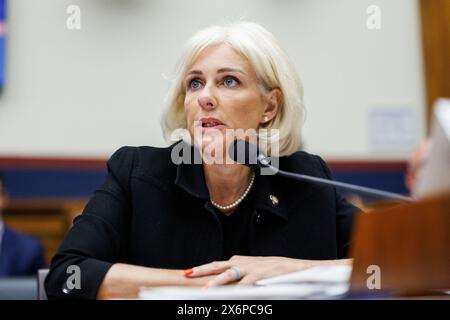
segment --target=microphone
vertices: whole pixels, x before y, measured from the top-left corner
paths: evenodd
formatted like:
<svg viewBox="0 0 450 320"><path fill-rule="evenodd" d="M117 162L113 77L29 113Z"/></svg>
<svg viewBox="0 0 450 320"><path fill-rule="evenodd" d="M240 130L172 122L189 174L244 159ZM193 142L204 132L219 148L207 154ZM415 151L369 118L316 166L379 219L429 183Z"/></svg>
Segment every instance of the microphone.
<svg viewBox="0 0 450 320"><path fill-rule="evenodd" d="M234 161L255 169L264 168L270 171L274 174L301 181L304 181L319 185L327 186L338 187L357 192L364 193L370 195L402 201L413 202L412 198L391 192L376 189L327 179L284 171L272 166L269 159L261 152L260 153L257 146L246 141L237 139L230 144L228 151L230 158Z"/></svg>

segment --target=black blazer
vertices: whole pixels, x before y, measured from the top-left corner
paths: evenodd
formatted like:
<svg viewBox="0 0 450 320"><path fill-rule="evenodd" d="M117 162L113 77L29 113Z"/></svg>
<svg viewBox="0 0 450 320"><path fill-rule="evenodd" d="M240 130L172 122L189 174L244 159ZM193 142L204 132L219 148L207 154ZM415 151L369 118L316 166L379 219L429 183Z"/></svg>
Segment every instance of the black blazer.
<svg viewBox="0 0 450 320"><path fill-rule="evenodd" d="M112 264L120 262L145 266L175 269L183 269L221 259L223 249L221 225L210 202L201 164L173 164L170 154L175 144L167 148L143 147L124 147L115 152L107 163L108 173L103 185L95 192L81 215L76 218L72 227L52 261L50 270L45 283L48 296L52 298L70 297L95 299L99 287L106 273ZM331 187L323 187L279 177L262 175L256 177L253 191L255 195L250 214L254 215L248 231L250 235L250 254L256 256L282 256L303 259L334 259L346 257L351 235L353 218L358 209L351 205ZM297 152L290 156L279 158L280 169L325 178L331 178L330 170L321 158L304 152ZM81 273L81 289L72 289L69 294L62 293L68 277L67 269L69 265L79 265ZM279 201L273 201L273 194Z"/></svg>

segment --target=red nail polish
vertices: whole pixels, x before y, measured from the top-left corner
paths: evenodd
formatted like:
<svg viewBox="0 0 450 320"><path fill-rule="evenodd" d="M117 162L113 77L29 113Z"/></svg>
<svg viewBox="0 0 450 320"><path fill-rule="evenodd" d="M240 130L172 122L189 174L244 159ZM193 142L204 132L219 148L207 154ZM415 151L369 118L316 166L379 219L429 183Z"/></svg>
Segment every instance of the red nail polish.
<svg viewBox="0 0 450 320"><path fill-rule="evenodd" d="M192 268L184 270L184 275L187 277L191 275L192 275L193 271L193 269Z"/></svg>

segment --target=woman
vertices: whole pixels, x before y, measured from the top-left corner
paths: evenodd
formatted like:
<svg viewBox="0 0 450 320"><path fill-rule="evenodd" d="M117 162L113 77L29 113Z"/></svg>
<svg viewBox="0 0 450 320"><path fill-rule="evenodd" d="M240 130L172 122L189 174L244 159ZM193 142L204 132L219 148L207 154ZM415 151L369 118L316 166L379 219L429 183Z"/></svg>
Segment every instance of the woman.
<svg viewBox="0 0 450 320"><path fill-rule="evenodd" d="M321 158L300 151L299 131L303 116L302 87L294 69L272 35L255 23L242 22L222 27L211 27L199 32L188 41L181 59L163 120L163 130L168 138L181 127L189 136L167 148L125 147L118 150L108 162L108 174L104 183L89 201L82 215L76 219L54 259L45 284L49 298L75 297L92 298L136 297L140 287L165 285L212 286L231 283L252 284L259 279L323 264L350 262L346 258L353 217L356 210L332 188L322 187L269 175L262 175L248 167L229 161L226 150L228 133L236 138L235 129L249 132L249 138L268 142L263 150L279 163L281 169L321 177L332 178L329 169ZM73 264L80 268L80 283L76 287L66 270ZM181 157L191 161L179 161Z"/></svg>

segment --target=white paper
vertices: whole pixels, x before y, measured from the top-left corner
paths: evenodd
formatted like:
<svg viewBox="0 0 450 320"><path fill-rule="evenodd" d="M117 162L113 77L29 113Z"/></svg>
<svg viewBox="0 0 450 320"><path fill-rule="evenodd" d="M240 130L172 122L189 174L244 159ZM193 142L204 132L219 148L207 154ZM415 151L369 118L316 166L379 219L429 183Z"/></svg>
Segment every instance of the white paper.
<svg viewBox="0 0 450 320"><path fill-rule="evenodd" d="M139 295L139 299L154 300L223 300L270 299L326 299L341 295L347 292L349 287L349 280L352 267L347 265L336 265L332 266L321 266L312 268L302 271L266 279L258 281L256 286L246 286L232 285L208 288L206 289L194 287L161 287L141 288Z"/></svg>
<svg viewBox="0 0 450 320"><path fill-rule="evenodd" d="M264 279L257 282L257 285L268 285L292 283L335 283L337 284L341 283L345 284L349 282L350 277L352 269L351 265L331 265L329 266L320 266L312 268L307 269L303 271L296 272L283 275L275 277Z"/></svg>
<svg viewBox="0 0 450 320"><path fill-rule="evenodd" d="M450 99L440 99L435 103L431 142L431 146L422 169L419 172L417 179L417 186L414 191L414 197L419 199L441 193L450 191Z"/></svg>
<svg viewBox="0 0 450 320"><path fill-rule="evenodd" d="M340 284L326 285L320 284L286 284L282 285L260 286L240 286L234 285L215 287L205 289L201 288L181 287L176 287L142 288L139 294L139 299L148 300L242 300L265 299L279 300L288 299L324 299L343 294L348 290L348 286Z"/></svg>

